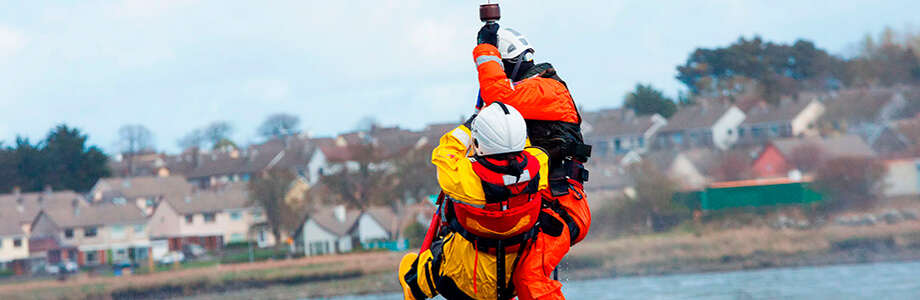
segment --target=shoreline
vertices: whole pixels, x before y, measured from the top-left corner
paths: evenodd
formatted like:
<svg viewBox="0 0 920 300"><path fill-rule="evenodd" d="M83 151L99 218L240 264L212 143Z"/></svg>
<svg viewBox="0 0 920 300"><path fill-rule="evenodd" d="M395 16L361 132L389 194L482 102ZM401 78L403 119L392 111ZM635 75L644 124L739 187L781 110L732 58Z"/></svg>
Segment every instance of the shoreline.
<svg viewBox="0 0 920 300"><path fill-rule="evenodd" d="M765 228L747 228L708 232L701 234L678 232L655 235L624 237L612 240L594 239L576 245L560 265L559 280L584 280L684 274L698 274L782 268L811 267L920 260L920 222L867 228L832 227L802 231L778 231ZM352 295L369 295L401 292L395 273L402 253L390 252L367 252L276 261L237 264L114 278L76 278L63 282L35 281L0 285L0 299L93 299L156 298L165 297L187 299L272 299L319 298Z"/></svg>

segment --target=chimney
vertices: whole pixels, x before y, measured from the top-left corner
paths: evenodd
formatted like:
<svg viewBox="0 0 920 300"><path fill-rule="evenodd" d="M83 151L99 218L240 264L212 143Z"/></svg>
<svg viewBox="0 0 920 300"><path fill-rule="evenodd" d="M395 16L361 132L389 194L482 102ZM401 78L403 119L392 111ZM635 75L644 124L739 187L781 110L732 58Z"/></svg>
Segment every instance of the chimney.
<svg viewBox="0 0 920 300"><path fill-rule="evenodd" d="M334 215L337 220L341 223L344 223L346 219L346 209L344 205L338 205L334 207Z"/></svg>
<svg viewBox="0 0 920 300"><path fill-rule="evenodd" d="M21 191L20 187L17 186L13 188L12 192L17 204L17 211L21 213L24 211L24 199L22 198Z"/></svg>
<svg viewBox="0 0 920 300"><path fill-rule="evenodd" d="M79 201L81 200L75 198L75 199L72 200L72 206L73 214L76 216L80 216L80 205Z"/></svg>

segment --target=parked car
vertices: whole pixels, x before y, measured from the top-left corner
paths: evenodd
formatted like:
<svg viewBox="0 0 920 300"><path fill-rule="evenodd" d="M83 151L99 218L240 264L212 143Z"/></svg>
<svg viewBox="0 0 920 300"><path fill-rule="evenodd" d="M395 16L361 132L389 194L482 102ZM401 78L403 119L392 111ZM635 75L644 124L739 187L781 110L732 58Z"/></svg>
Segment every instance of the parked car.
<svg viewBox="0 0 920 300"><path fill-rule="evenodd" d="M182 252L178 251L170 251L162 257L159 261L159 263L164 264L173 264L177 262L182 262L185 260L185 256Z"/></svg>
<svg viewBox="0 0 920 300"><path fill-rule="evenodd" d="M201 246L196 244L187 244L182 246L182 252L186 258L192 259L196 259L203 256L207 255L207 250Z"/></svg>
<svg viewBox="0 0 920 300"><path fill-rule="evenodd" d="M129 274L133 274L137 266L137 265L130 261L125 259L126 260L121 260L113 262L112 266L114 275L119 276Z"/></svg>
<svg viewBox="0 0 920 300"><path fill-rule="evenodd" d="M45 267L45 271L49 274L68 274L75 273L79 271L79 267L76 262L68 260L66 261L62 261L56 264L50 264Z"/></svg>

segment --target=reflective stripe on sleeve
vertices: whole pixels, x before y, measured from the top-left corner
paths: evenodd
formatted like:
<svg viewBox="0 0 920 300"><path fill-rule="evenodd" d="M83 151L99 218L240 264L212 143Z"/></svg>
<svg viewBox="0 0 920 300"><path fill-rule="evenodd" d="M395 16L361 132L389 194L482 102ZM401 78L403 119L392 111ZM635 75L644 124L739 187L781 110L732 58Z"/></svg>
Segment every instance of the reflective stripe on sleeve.
<svg viewBox="0 0 920 300"><path fill-rule="evenodd" d="M484 63L489 61L493 61L498 62L500 66L501 64L501 60L499 57L490 55L481 55L476 58L476 63L477 67Z"/></svg>
<svg viewBox="0 0 920 300"><path fill-rule="evenodd" d="M469 147L471 138L469 133L468 133L464 130L460 128L455 128L451 133L451 135L460 141L464 146Z"/></svg>

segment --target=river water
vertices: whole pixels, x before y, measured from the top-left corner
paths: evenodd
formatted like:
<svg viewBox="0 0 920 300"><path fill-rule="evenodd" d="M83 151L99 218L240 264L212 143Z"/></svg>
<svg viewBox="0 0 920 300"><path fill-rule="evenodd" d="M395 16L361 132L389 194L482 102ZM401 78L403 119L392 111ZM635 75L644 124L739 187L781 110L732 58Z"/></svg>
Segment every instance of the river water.
<svg viewBox="0 0 920 300"><path fill-rule="evenodd" d="M568 299L724 299L728 300L747 299L920 299L920 261L908 262L881 263L816 267L787 268L700 274L688 274L641 277L630 277L563 282L563 291ZM400 294L353 296L334 298L339 300L402 299Z"/></svg>

